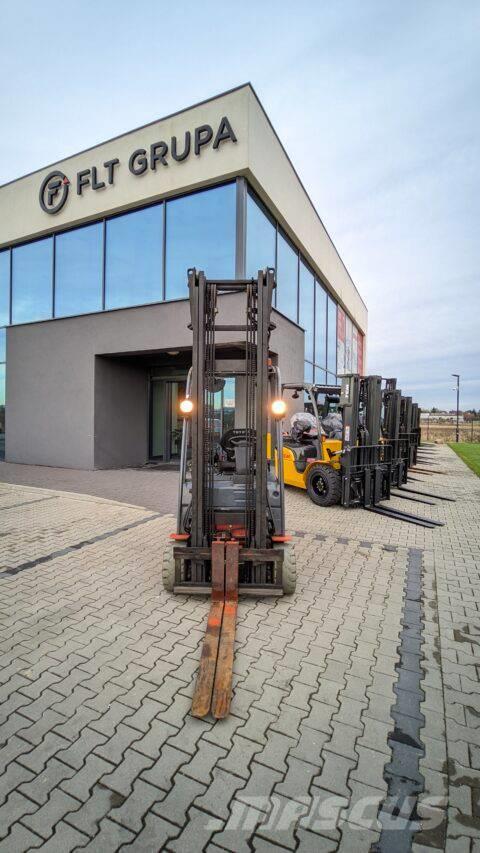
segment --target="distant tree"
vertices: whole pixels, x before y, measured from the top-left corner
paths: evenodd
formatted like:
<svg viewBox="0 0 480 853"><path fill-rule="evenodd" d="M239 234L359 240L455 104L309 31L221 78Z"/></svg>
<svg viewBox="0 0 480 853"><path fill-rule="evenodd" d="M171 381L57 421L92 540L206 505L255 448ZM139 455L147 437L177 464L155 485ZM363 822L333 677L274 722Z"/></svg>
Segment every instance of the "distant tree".
<svg viewBox="0 0 480 853"><path fill-rule="evenodd" d="M434 414L438 412L439 411L436 407L432 407L431 409L431 413Z"/></svg>

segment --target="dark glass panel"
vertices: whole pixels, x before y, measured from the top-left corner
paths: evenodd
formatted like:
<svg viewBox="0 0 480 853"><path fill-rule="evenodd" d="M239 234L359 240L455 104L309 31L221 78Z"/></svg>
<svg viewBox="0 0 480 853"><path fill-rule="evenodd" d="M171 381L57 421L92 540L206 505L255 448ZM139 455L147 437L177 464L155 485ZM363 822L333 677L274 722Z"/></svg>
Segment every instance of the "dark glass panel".
<svg viewBox="0 0 480 853"><path fill-rule="evenodd" d="M55 316L59 317L98 311L102 309L103 244L103 223L97 223L56 236L55 251Z"/></svg>
<svg viewBox="0 0 480 853"><path fill-rule="evenodd" d="M315 284L313 275L308 269L302 261L300 263L300 271L299 318L299 323L305 330L305 358L313 363L314 355L314 290Z"/></svg>
<svg viewBox="0 0 480 853"><path fill-rule="evenodd" d="M52 237L12 249L12 323L19 323L49 319L52 315L52 289L53 239Z"/></svg>
<svg viewBox="0 0 480 853"><path fill-rule="evenodd" d="M193 267L203 270L208 278L235 278L236 206L236 184L228 184L167 202L166 243L166 299L188 298L187 269Z"/></svg>
<svg viewBox="0 0 480 853"><path fill-rule="evenodd" d="M280 232L278 233L277 256L277 293L276 308L295 322L297 321L298 254Z"/></svg>
<svg viewBox="0 0 480 853"><path fill-rule="evenodd" d="M0 325L8 325L10 322L10 250L0 252Z"/></svg>
<svg viewBox="0 0 480 853"><path fill-rule="evenodd" d="M105 305L107 309L144 304L162 300L163 238L163 204L154 206L120 216L107 221L106 228L106 284Z"/></svg>
<svg viewBox="0 0 480 853"><path fill-rule="evenodd" d="M312 383L313 385L314 379L314 369L313 364L308 362L304 362L304 381L308 383Z"/></svg>
<svg viewBox="0 0 480 853"><path fill-rule="evenodd" d="M4 459L5 453L5 364L0 364L0 459Z"/></svg>
<svg viewBox="0 0 480 853"><path fill-rule="evenodd" d="M318 281L316 283L315 323L315 363L321 367L326 368L326 350L327 328L327 293Z"/></svg>
<svg viewBox="0 0 480 853"><path fill-rule="evenodd" d="M247 194L247 229L246 252L246 277L256 277L259 270L268 267L275 268L276 227L250 194Z"/></svg>
<svg viewBox="0 0 480 853"><path fill-rule="evenodd" d="M327 352L327 369L336 374L337 342L337 315L336 304L332 298L328 295L328 329Z"/></svg>

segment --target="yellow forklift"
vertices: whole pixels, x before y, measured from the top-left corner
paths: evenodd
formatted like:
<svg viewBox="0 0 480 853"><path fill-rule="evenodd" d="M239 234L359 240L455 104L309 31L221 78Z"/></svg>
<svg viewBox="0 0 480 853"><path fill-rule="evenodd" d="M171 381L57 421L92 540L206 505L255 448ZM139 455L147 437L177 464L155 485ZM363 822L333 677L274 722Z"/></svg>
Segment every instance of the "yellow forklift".
<svg viewBox="0 0 480 853"><path fill-rule="evenodd" d="M328 429L329 416L338 412L341 386L302 384L283 384L283 392L293 391L291 396L295 401L302 395L304 402L304 413L298 413L290 434L283 437L283 463L285 484L305 489L313 502L321 506L331 506L340 503L342 492L342 479L340 455L342 451L342 435L341 418L336 424L333 418L332 429ZM328 428L326 433L323 423Z"/></svg>

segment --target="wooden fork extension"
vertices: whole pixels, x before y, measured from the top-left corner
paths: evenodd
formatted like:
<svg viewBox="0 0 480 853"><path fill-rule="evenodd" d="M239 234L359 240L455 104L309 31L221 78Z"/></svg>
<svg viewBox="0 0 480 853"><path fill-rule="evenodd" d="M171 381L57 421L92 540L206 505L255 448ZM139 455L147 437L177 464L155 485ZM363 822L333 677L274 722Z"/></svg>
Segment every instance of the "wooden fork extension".
<svg viewBox="0 0 480 853"><path fill-rule="evenodd" d="M212 599L202 651L199 670L192 705L192 715L198 717L205 717L211 712L216 719L228 716L230 706L235 635L238 599L239 542L233 540L225 542L216 540L212 545Z"/></svg>

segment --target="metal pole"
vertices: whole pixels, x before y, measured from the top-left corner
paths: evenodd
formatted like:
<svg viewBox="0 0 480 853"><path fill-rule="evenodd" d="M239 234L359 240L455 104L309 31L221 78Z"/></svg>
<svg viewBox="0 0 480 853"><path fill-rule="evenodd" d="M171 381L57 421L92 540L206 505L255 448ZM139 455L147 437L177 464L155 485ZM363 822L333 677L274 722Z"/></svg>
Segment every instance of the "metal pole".
<svg viewBox="0 0 480 853"><path fill-rule="evenodd" d="M460 374L452 374L456 379L456 443L459 443L459 394Z"/></svg>

